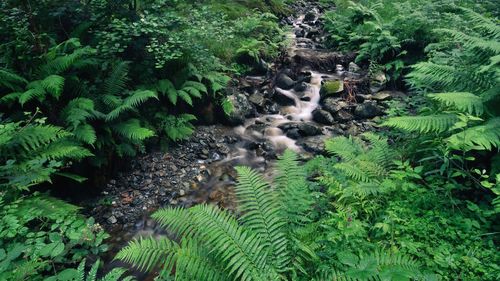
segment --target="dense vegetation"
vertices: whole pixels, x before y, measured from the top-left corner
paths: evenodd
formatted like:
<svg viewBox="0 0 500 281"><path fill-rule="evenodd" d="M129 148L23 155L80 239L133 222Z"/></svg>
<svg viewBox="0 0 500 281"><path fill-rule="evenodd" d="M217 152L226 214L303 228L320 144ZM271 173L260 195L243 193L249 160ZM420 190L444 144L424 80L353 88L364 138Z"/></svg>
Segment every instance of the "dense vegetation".
<svg viewBox="0 0 500 281"><path fill-rule="evenodd" d="M354 137L336 137L325 143L329 156L319 156L302 165L298 156L288 150L277 162L275 181L271 184L253 170L240 166L236 192L239 205L235 214L211 205L161 209L151 216L175 235L169 238L146 238L132 242L115 257L136 266L139 270L159 272L158 280L500 280L498 245L500 201L500 42L499 7L495 1L452 0L362 1L324 0L319 5L335 4L337 8L324 14L328 48L356 53L356 62L374 74L384 72L393 87L412 93L405 101L392 101L387 117L380 121L381 132ZM153 144L164 148L191 135L197 119L207 120L202 105L211 104L220 115L232 111L224 90L232 76L255 71L277 56L286 42L284 29L278 25L278 18L291 12L284 0L230 1L221 0L191 1L132 0L128 1L5 0L0 7L0 280L95 280L100 264L94 260L107 250L105 239L109 237L97 223L80 215L77 207L43 193L63 177L85 184L98 183L116 159L135 156ZM117 267L101 280L119 280L126 273Z"/></svg>

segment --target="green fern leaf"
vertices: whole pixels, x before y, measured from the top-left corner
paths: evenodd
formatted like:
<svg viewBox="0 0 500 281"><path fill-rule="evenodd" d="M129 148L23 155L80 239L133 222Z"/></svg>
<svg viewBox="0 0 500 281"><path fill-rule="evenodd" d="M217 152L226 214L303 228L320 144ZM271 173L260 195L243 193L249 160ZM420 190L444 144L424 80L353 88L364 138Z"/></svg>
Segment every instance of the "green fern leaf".
<svg viewBox="0 0 500 281"><path fill-rule="evenodd" d="M24 85L28 84L28 81L22 77L16 74L10 70L4 68L0 68L0 86L14 91L20 91Z"/></svg>
<svg viewBox="0 0 500 281"><path fill-rule="evenodd" d="M146 139L155 135L154 131L143 127L140 124L140 120L136 119L129 119L129 120L113 125L113 130L120 135L124 137L133 141L141 141Z"/></svg>
<svg viewBox="0 0 500 281"><path fill-rule="evenodd" d="M452 92L450 93L445 93L429 94L428 96L437 101L446 105L446 106L450 106L462 111L466 112L470 114L475 114L478 116L482 115L484 111L483 100L479 97L473 94L465 92Z"/></svg>
<svg viewBox="0 0 500 281"><path fill-rule="evenodd" d="M119 251L115 258L115 259L132 264L140 270L148 271L157 266L162 265L168 269L172 269L177 258L176 253L180 247L176 243L166 238L155 239L150 237L151 238L140 238L140 239L131 241L126 247Z"/></svg>
<svg viewBox="0 0 500 281"><path fill-rule="evenodd" d="M57 75L51 75L47 77L40 81L40 86L46 91L51 94L54 98L58 99L62 93L63 92L64 82L65 81L64 77Z"/></svg>
<svg viewBox="0 0 500 281"><path fill-rule="evenodd" d="M247 227L257 234L266 247L268 247L269 254L273 256L273 262L278 272L282 272L286 270L289 259L287 251L287 241L285 237L284 230L285 221L281 215L280 205L275 194L268 183L256 172L247 167L236 167L239 176L239 180L235 189L238 200L239 208L243 215L239 218L243 226Z"/></svg>
<svg viewBox="0 0 500 281"><path fill-rule="evenodd" d="M437 115L419 116L414 116L394 117L387 120L381 125L409 131L414 131L424 133L431 133L429 132L441 133L446 131L450 129L455 123L459 121L458 117L454 114L441 114Z"/></svg>
<svg viewBox="0 0 500 281"><path fill-rule="evenodd" d="M486 123L466 129L464 131L451 135L447 140L451 147L453 148L467 151L472 149L477 150L491 150L495 147L500 147L500 117L489 119Z"/></svg>

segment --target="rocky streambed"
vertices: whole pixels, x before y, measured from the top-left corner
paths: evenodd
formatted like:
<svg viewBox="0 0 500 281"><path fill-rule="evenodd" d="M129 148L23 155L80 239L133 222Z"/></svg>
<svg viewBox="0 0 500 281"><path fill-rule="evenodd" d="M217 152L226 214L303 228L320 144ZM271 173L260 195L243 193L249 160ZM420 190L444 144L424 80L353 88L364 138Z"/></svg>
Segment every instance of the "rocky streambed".
<svg viewBox="0 0 500 281"><path fill-rule="evenodd" d="M278 154L287 149L294 149L305 159L325 153L324 140L339 135L357 135L367 131L377 130L376 119L383 114L388 100L403 97L403 93L392 91L383 91L386 82L384 73L370 75L353 62L355 55L345 55L325 49L323 44L325 36L321 16L322 10L317 4L305 3L294 4L298 15L283 19L283 24L291 26L290 39L291 45L279 60L271 64L261 61L257 72L251 75L233 79L228 89L229 97L235 110L225 119L227 125L198 126L191 138L179 143L167 152L153 152L133 160L127 169L108 182L98 201L88 202L88 212L112 234L112 254L135 236L157 234L161 232L149 218L150 213L162 206L187 206L207 202L217 204L225 208L234 209L235 201L232 187L236 184L235 165L247 165L267 174Z"/></svg>

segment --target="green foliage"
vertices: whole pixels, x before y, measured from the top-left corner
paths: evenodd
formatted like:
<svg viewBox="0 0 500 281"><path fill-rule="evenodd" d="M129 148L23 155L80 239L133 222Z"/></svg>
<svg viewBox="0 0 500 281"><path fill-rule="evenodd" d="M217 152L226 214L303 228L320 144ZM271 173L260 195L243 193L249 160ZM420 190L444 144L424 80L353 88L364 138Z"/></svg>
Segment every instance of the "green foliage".
<svg viewBox="0 0 500 281"><path fill-rule="evenodd" d="M0 226L0 279L5 280L43 280L41 274L49 274L62 268L71 266L88 255L101 253L108 248L103 242L108 236L99 225L94 223L93 219L86 219L79 214L76 207L62 201L40 194L36 194L15 199L9 197L4 193L0 194L0 211L1 215Z"/></svg>
<svg viewBox="0 0 500 281"><path fill-rule="evenodd" d="M250 280L274 279L289 272L293 255L289 243L293 244L291 229L286 225L288 214L296 214L296 210L287 209L288 205L280 203L285 199L295 200L307 205L311 203L288 189L296 189L300 187L278 185L280 192L273 191L265 180L256 172L248 168L242 167L236 169L240 176L236 189L241 217L236 218L231 214L214 206L200 205L188 209L172 208L162 209L152 216L164 227L172 230L182 237L180 245L165 238L157 240L151 238L134 241L117 255L118 259L131 263L143 270L150 270L161 263L164 268L164 274L169 274L172 267L179 263L184 270L175 272L176 278L182 280L192 280L194 274L201 277L213 276L214 280L231 280L235 279ZM280 162L280 166L292 166L285 172L293 178L303 178L303 172L296 162L295 155L288 151ZM307 189L307 183L302 179L300 189ZM184 254L196 255L187 260ZM281 182L286 179L281 176Z"/></svg>
<svg viewBox="0 0 500 281"><path fill-rule="evenodd" d="M80 264L77 269L67 269L61 272L54 276L45 279L45 281L120 281L129 281L136 280L132 277L128 276L123 278L124 273L125 274L126 270L121 268L115 268L108 273L102 278L97 278L97 272L100 264L99 260L94 263L86 277L85 270L85 258Z"/></svg>
<svg viewBox="0 0 500 281"><path fill-rule="evenodd" d="M496 280L498 271L496 248L493 236L480 234L495 231L496 227L494 222L497 214L493 207L480 201L476 203L458 198L454 194L460 190L470 190L465 186L427 172L430 167L422 166L413 167L408 160L403 162L397 160L400 156L394 153L394 149L385 143L377 154L386 151L385 156L387 163L392 163L385 174L376 178L376 185L366 181L366 177L370 176L370 166L364 168L360 171L368 176L363 177L353 176L352 167L348 170L339 168L358 159L371 159L373 164L385 163L374 156L377 145L370 140L370 146L360 139L350 139L342 137L330 140L326 145L332 153L339 158L319 158L310 163L315 173L319 173L318 182L327 189L324 196L324 204L318 212L320 229L316 232L317 240L326 244L318 253L322 260L321 264L317 265L320 270L318 280L330 280L334 278L341 280L356 280L356 278L371 278L372 274L378 274L382 278L407 280L410 274L415 274L415 261L424 264L426 269L439 275L425 273L417 276L423 280L454 280L462 278L469 280ZM337 271L347 264L354 267L344 271ZM379 259L391 265L385 270ZM378 259L377 254L380 248L389 249L381 253ZM494 189L495 183L489 184L484 185ZM364 254L369 251L376 254ZM399 258L402 253L406 258ZM378 138L382 143L386 141ZM335 270L331 270L333 263Z"/></svg>

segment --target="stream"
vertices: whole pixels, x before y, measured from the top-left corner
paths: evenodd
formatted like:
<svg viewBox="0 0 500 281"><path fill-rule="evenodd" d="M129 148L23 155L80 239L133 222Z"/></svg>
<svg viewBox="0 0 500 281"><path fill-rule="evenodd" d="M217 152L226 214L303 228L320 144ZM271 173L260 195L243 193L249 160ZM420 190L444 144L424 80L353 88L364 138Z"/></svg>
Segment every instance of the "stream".
<svg viewBox="0 0 500 281"><path fill-rule="evenodd" d="M236 102L248 105L243 109L236 107L234 114L240 121L232 126L216 125L198 127L192 137L166 152L151 152L132 161L129 169L110 181L102 193L103 200L93 202L89 214L95 217L111 234L108 262L129 240L142 236L155 236L168 234L149 219L149 214L161 207L172 206L190 206L202 203L212 203L234 211L236 202L233 188L236 183L235 166L244 165L252 167L261 172L268 178L272 178L272 168L276 157L286 149L295 150L304 160L325 153L323 144L326 139L338 135L354 135L377 129L372 119L382 114L382 101L389 99L388 93L375 93L366 84L366 74L352 64L352 57L325 50L323 45L324 35L320 18L321 10L316 3L306 3L296 7L297 14L282 21L290 27L289 38L290 44L284 58L269 65L267 73L239 78L234 90ZM352 85L347 92L356 96L354 100L342 95L324 97L321 86L328 81L344 81L344 85ZM135 273L139 280L153 280L152 276ZM111 267L126 266L115 261L106 263Z"/></svg>

